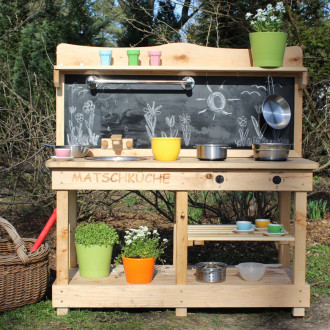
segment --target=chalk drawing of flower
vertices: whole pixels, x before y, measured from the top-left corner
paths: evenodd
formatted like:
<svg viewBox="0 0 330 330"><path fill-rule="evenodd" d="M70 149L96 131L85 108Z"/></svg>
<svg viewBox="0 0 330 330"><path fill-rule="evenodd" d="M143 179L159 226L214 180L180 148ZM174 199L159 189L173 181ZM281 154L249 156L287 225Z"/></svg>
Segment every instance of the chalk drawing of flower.
<svg viewBox="0 0 330 330"><path fill-rule="evenodd" d="M153 102L151 107L147 102L147 106L143 108L144 113L145 120L146 118L147 125L145 125L150 141L151 139L151 138L155 136L155 130L157 118L157 115L161 114L161 111L159 111L162 107L162 105L159 105L159 106L155 108L155 102Z"/></svg>
<svg viewBox="0 0 330 330"><path fill-rule="evenodd" d="M180 124L183 132L183 137L185 145L188 146L190 142L191 134L191 130L190 125L191 119L189 115L184 113L181 115L183 116L179 115Z"/></svg>
<svg viewBox="0 0 330 330"><path fill-rule="evenodd" d="M89 100L85 102L83 108L83 112L87 114L93 114L94 112L95 107L94 103L90 100Z"/></svg>
<svg viewBox="0 0 330 330"><path fill-rule="evenodd" d="M77 113L75 116L76 121L81 124L82 123L84 122L84 115L81 113Z"/></svg>
<svg viewBox="0 0 330 330"><path fill-rule="evenodd" d="M244 116L238 118L238 123L240 127L246 127L247 125L247 118Z"/></svg>

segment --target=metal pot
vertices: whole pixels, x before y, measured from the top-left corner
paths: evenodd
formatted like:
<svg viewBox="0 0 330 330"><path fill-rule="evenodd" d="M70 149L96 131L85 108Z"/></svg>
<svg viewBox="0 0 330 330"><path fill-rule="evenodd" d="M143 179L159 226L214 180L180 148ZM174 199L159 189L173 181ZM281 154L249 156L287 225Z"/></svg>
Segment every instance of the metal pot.
<svg viewBox="0 0 330 330"><path fill-rule="evenodd" d="M67 148L71 150L71 156L77 158L82 158L86 156L88 152L92 147L87 145L88 146L78 145L55 145L44 143L40 143L43 145L48 146L59 149L67 149Z"/></svg>
<svg viewBox="0 0 330 330"><path fill-rule="evenodd" d="M201 262L196 265L196 272L195 274L197 281L211 283L216 283L225 281L226 277L226 270L227 266L225 263L217 262Z"/></svg>
<svg viewBox="0 0 330 330"><path fill-rule="evenodd" d="M227 152L228 146L227 146L220 144L198 144L200 145L196 145L197 149L197 158L201 160L212 160L210 161L219 160L225 160L227 157Z"/></svg>
<svg viewBox="0 0 330 330"><path fill-rule="evenodd" d="M254 157L256 161L285 161L287 160L290 149L291 144L273 143L260 143L258 144L252 144L253 151L254 153Z"/></svg>

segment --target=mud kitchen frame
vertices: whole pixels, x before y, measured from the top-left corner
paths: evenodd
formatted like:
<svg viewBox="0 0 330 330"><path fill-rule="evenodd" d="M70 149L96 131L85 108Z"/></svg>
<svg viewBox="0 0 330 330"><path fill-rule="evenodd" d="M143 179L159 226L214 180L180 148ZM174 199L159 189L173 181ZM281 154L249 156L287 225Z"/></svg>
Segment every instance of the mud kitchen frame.
<svg viewBox="0 0 330 330"><path fill-rule="evenodd" d="M304 316L305 308L310 306L310 287L305 281L306 225L307 191L312 190L313 172L319 164L302 158L302 90L307 80L307 70L302 64L302 50L298 47L290 47L286 49L283 67L269 69L252 67L249 49L218 49L185 44L171 44L146 48L141 48L140 66L127 66L126 48L114 48L111 66L99 65L99 48L61 44L57 47L57 63L54 69L54 81L56 88L56 144L65 144L65 77L73 74L100 75L133 75L138 79L140 75L153 75L191 77L202 75L219 75L267 77L294 77L294 143L287 162L256 162L251 149L235 148L228 150L228 157L225 161L205 162L196 159L196 149L182 149L178 160L173 162L158 162L153 159L150 148L136 149L132 147L132 141L117 136L113 139L104 139L100 148L90 149L89 156L111 156L120 154L126 156L146 156L147 160L127 162L92 161L82 158L66 161L48 160L46 164L52 171L52 187L57 193L57 213L56 280L53 286L52 304L58 315L66 314L70 308L175 308L177 316L187 316L187 308L283 307L292 308L293 316ZM111 271L109 277L98 279L80 278L73 238L73 230L76 226L77 190L170 190L175 192L174 259L173 265L156 266L156 273L152 283L144 285L131 285L126 283L123 270L119 267ZM188 194L189 190L278 191L279 199L280 221L290 235L271 237L260 234L248 235L237 235L232 232L233 225L188 225ZM187 249L194 244L203 244L204 241L276 241L279 245L279 262L283 267L267 270L263 279L257 282L246 282L237 276L237 271L230 266L227 270L226 282L215 284L196 282L193 271L187 264ZM162 51L162 66L150 66L147 53L149 49ZM291 193L294 198L293 232L290 232ZM293 262L290 266L289 246L294 246Z"/></svg>

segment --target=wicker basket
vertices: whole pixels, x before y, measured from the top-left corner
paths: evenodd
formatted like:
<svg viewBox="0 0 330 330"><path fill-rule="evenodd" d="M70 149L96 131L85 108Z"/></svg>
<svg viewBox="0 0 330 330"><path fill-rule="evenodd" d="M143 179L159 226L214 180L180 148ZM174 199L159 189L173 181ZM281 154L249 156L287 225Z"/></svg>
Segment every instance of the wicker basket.
<svg viewBox="0 0 330 330"><path fill-rule="evenodd" d="M10 238L1 237L0 242L0 311L13 309L37 302L41 300L45 294L49 280L49 261L48 257L50 249L47 243L40 246L37 250L30 252L29 251L36 240L21 238L17 233L14 227L6 220L0 217L0 233L8 234Z"/></svg>

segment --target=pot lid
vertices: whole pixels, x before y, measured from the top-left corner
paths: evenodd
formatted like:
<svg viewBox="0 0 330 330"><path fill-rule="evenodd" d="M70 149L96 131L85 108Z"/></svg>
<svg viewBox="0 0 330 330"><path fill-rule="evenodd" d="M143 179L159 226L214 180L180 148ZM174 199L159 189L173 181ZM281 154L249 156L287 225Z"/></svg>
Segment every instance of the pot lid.
<svg viewBox="0 0 330 330"><path fill-rule="evenodd" d="M215 269L213 268L220 269L225 268L227 265L225 263L219 262L202 262L197 264L197 268L206 269Z"/></svg>

